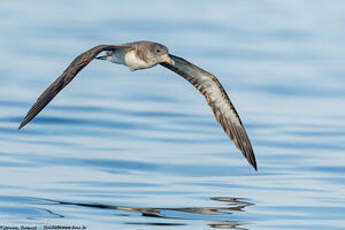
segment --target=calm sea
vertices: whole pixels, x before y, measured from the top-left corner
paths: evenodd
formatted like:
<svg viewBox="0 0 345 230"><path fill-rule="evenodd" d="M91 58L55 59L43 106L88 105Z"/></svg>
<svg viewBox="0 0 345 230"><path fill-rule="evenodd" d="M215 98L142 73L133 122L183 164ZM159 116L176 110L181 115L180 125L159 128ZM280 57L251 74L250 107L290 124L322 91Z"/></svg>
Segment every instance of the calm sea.
<svg viewBox="0 0 345 230"><path fill-rule="evenodd" d="M59 1L18 1L2 0L0 6L0 229L18 229L22 226L40 229L121 229L172 229L176 230L223 229L274 229L339 230L345 228L345 16L345 1L326 1L309 0L257 1L242 0L234 1ZM228 92L246 127L257 157L259 171L255 172L216 122L205 100L193 86L174 73L159 66L152 69L133 72L121 66L95 60L31 123L19 132L17 128L23 117L39 95L65 68L78 54L98 44L117 44L137 40L150 40L160 42L168 46L171 53L183 57L216 75Z"/></svg>

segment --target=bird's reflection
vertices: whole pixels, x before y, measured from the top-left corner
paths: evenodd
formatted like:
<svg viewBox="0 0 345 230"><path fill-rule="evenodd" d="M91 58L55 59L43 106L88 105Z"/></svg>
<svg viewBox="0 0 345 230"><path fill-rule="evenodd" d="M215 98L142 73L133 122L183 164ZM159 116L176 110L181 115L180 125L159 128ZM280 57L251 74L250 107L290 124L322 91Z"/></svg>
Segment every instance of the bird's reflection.
<svg viewBox="0 0 345 230"><path fill-rule="evenodd" d="M174 220L191 220L195 219L200 220L205 220L213 223L208 224L209 227L221 229L233 229L244 230L247 228L240 227L244 224L237 221L225 219L213 218L207 218L207 216L214 215L228 215L234 212L238 212L245 211L244 209L249 206L254 205L254 203L250 202L246 199L242 198L226 197L212 197L209 199L222 202L226 203L224 206L206 207L196 207L174 208L142 208L122 206L110 205L105 204L85 203L74 202L60 201L53 201L63 205L72 205L76 206L96 208L101 209L106 209L139 213L143 216L151 217L155 217ZM144 223L136 222L128 222L125 224L142 225L149 225L172 226L186 225L189 223L169 223L169 221L164 222L142 222ZM181 213L177 216L176 213Z"/></svg>
<svg viewBox="0 0 345 230"><path fill-rule="evenodd" d="M224 221L224 223L208 224L208 226L212 227L210 228L225 229L230 229L245 230L249 230L246 228L242 228L238 222L234 221Z"/></svg>

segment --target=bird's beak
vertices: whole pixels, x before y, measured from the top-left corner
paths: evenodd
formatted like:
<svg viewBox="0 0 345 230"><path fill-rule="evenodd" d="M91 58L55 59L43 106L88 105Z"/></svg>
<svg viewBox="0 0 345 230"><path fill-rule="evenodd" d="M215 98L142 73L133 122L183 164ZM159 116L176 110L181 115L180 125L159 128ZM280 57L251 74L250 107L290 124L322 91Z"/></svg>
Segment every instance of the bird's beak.
<svg viewBox="0 0 345 230"><path fill-rule="evenodd" d="M165 54L161 56L162 60L164 60L164 62L166 62L172 65L176 64L175 63L174 60L171 59L168 54Z"/></svg>

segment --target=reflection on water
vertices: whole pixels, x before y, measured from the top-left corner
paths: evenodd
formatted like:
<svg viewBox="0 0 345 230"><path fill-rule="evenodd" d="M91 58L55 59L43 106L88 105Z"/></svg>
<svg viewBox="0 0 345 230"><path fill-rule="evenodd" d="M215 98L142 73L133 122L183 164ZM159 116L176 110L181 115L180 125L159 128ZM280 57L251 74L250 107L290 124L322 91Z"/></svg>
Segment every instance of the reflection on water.
<svg viewBox="0 0 345 230"><path fill-rule="evenodd" d="M161 225L186 225L189 223L169 223L169 220L173 219L180 220L191 220L195 219L208 221L207 215L228 215L235 211L243 211L248 206L255 205L243 199L227 197L215 197L211 200L214 200L226 202L227 206L219 207L203 207L181 208L140 208L120 206L100 204L77 203L71 202L55 201L62 205L74 205L84 207L88 207L102 209L108 209L113 210L133 212L137 212L144 216L164 218L166 222L154 223L146 223L130 222L125 224L138 224ZM230 223L228 220L217 219L212 221L222 222L219 224L209 224L213 226L211 227L217 228L217 226L221 226L221 228L225 228L225 225L232 229L238 229L237 227L241 223L234 221ZM175 214L178 213L199 214L197 215L185 215Z"/></svg>
<svg viewBox="0 0 345 230"><path fill-rule="evenodd" d="M149 221L143 220L142 222L132 221L125 222L124 224L130 225L175 226L188 225L192 220L205 221L211 228L238 229L242 229L240 221L230 221L231 217L229 216L234 212L245 211L245 208L254 204L242 198L224 197L214 197L209 199L224 202L224 204L216 207L201 207L179 208L141 208L122 206L94 203L83 203L62 201L47 199L37 198L19 197L7 196L5 197L1 197L2 200L20 200L24 201L23 205L27 205L29 204L37 206L38 208L5 208L0 213L13 213L14 215L18 215L18 213L25 212L25 213L29 219L50 218L65 218L67 217L53 210L56 205L63 207L71 206L91 208L105 210L112 213L110 215L129 217L134 213L138 213L145 217L149 217ZM41 208L38 206L44 206L49 205L52 209L45 208ZM216 215L225 217L214 217Z"/></svg>
<svg viewBox="0 0 345 230"><path fill-rule="evenodd" d="M120 2L100 1L39 1L30 5L15 1L2 0L0 10L0 174L0 225L72 225L85 226L89 229L172 229L181 230L221 228L226 229L292 229L338 230L344 228L345 173L344 58L344 2L339 0L329 2L315 1L210 1L124 1ZM250 137L260 166L258 173L252 170L216 121L204 98L182 78L158 66L149 70L130 72L125 67L94 61L28 126L18 133L19 123L40 92L46 88L79 53L101 43L115 44L143 39L160 42L167 45L171 53L182 56L215 74L228 92L241 117Z"/></svg>

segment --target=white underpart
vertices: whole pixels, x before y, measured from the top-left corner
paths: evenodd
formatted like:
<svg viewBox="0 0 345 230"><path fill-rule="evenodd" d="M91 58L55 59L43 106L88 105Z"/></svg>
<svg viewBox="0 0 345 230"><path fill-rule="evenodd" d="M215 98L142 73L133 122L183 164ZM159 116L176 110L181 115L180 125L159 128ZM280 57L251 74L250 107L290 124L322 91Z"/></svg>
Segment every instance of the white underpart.
<svg viewBox="0 0 345 230"><path fill-rule="evenodd" d="M134 50L129 51L120 49L118 50L112 51L110 55L106 57L106 60L117 64L121 64L127 66L131 71L135 71L135 70L148 68L153 67L153 66L158 63L148 63L138 58Z"/></svg>
<svg viewBox="0 0 345 230"><path fill-rule="evenodd" d="M133 71L140 69L148 68L152 67L152 64L146 62L142 60L137 57L134 50L127 52L124 57L125 65L127 65L130 70Z"/></svg>

